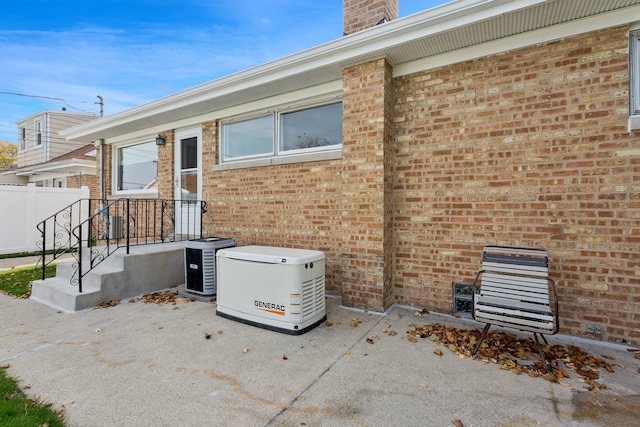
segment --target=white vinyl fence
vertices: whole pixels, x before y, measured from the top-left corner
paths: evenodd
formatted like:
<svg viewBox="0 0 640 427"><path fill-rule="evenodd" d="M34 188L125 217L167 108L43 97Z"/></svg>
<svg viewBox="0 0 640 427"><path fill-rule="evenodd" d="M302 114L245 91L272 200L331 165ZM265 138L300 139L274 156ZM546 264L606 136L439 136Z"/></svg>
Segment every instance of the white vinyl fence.
<svg viewBox="0 0 640 427"><path fill-rule="evenodd" d="M42 237L37 229L37 224L67 206L82 198L89 198L89 189L85 186L79 189L75 188L62 188L36 187L34 183L26 186L6 185L0 185L0 254L6 254L24 252L34 252L43 249L36 244L41 241ZM47 242L53 242L52 238L48 235ZM88 217L88 211L81 216L84 218Z"/></svg>

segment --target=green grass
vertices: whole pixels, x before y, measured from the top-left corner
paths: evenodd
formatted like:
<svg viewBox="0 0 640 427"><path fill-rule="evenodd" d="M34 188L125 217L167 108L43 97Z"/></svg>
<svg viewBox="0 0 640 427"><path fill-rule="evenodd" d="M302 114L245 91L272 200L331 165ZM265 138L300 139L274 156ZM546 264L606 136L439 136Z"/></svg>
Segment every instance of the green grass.
<svg viewBox="0 0 640 427"><path fill-rule="evenodd" d="M24 267L22 268L16 268L9 270L4 270L0 271L0 291L13 296L25 298L29 296L31 289L31 281L41 279L42 270L40 268L36 269L33 267ZM45 268L45 277L55 277L56 268L56 264L51 264Z"/></svg>
<svg viewBox="0 0 640 427"><path fill-rule="evenodd" d="M0 254L0 259L8 259L25 257L30 256L42 256L42 251L36 252L25 252L6 254ZM59 255L63 253L73 253L77 252L77 248L65 248L57 250L46 250L44 254L49 255L56 253Z"/></svg>
<svg viewBox="0 0 640 427"><path fill-rule="evenodd" d="M18 386L17 381L6 375L4 369L0 369L0 427L35 427L39 426L60 427L64 427L64 424L57 414L39 402L35 402L25 396Z"/></svg>

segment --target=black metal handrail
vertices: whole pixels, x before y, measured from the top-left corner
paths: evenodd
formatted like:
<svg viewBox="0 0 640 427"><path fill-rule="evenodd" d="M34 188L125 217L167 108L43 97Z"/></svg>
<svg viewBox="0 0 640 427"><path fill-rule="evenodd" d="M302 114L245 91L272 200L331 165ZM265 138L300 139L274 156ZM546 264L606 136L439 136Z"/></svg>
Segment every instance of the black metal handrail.
<svg viewBox="0 0 640 427"><path fill-rule="evenodd" d="M36 227L40 234L41 240L36 242L41 254L37 266L41 266L42 270L42 277L43 281L45 277L45 268L54 261L64 255L73 252L77 246L72 233L73 228L87 217L93 208L97 208L100 203L100 199L92 199L82 198L67 206L40 222Z"/></svg>
<svg viewBox="0 0 640 427"><path fill-rule="evenodd" d="M206 202L162 199L118 199L99 206L92 215L71 228L69 242L69 250L75 258L72 265L75 270L69 282L78 286L78 291L82 293L82 278L120 248L125 247L128 255L132 246L169 242L183 241L202 237L202 218L206 210ZM45 266L43 262L43 279Z"/></svg>

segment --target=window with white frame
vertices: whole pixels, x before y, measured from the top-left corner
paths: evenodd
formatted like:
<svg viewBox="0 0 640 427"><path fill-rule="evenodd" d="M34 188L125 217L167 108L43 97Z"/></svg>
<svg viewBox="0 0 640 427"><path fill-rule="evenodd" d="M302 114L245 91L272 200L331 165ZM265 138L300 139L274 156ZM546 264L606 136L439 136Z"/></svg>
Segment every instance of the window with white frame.
<svg viewBox="0 0 640 427"><path fill-rule="evenodd" d="M38 147L42 145L42 124L40 120L36 120L34 123L34 147Z"/></svg>
<svg viewBox="0 0 640 427"><path fill-rule="evenodd" d="M156 191L158 155L157 148L155 141L145 143L115 147L114 159L115 179L115 187L119 192L134 191Z"/></svg>
<svg viewBox="0 0 640 427"><path fill-rule="evenodd" d="M332 104L317 105L304 108L279 110L266 114L247 118L233 119L222 121L220 135L221 163L227 162L310 153L321 151L339 149L342 143L342 102L330 103Z"/></svg>

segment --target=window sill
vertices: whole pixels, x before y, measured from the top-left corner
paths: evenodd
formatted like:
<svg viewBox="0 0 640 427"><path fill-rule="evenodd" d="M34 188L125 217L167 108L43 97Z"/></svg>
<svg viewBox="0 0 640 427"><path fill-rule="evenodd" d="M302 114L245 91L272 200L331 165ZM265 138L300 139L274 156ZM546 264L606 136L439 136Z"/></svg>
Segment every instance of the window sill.
<svg viewBox="0 0 640 427"><path fill-rule="evenodd" d="M637 131L640 130L640 115L630 115L628 119L628 130L629 132L633 131Z"/></svg>
<svg viewBox="0 0 640 427"><path fill-rule="evenodd" d="M221 171L245 168L264 167L288 164L321 161L337 160L342 158L342 150L335 150L308 154L301 154L288 156L276 157L264 159L259 159L218 164L213 166L213 171Z"/></svg>
<svg viewBox="0 0 640 427"><path fill-rule="evenodd" d="M154 199L158 198L158 192L154 190L150 191L125 191L117 192L107 196L107 199L109 200L126 199L124 198L133 199Z"/></svg>

